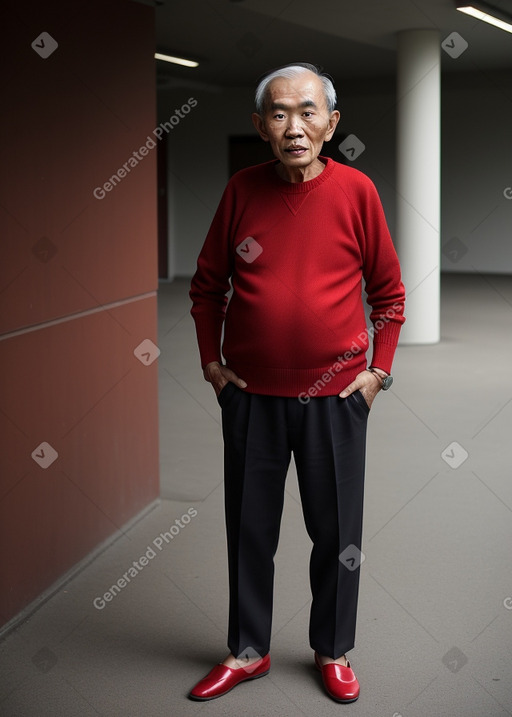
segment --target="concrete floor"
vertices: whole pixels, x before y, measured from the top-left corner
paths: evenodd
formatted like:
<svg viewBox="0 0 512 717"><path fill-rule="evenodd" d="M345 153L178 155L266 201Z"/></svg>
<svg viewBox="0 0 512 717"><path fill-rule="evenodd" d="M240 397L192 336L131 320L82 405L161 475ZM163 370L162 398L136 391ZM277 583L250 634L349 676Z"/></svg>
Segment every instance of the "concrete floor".
<svg viewBox="0 0 512 717"><path fill-rule="evenodd" d="M185 696L194 683L226 655L227 579L223 517L222 459L219 411L212 389L201 378L185 280L160 286L161 502L131 527L0 643L0 716L5 717L141 717L205 715L248 717L351 714L372 717L503 717L512 714L512 438L512 372L512 277L447 275L443 279L442 343L433 346L399 347L394 366L395 384L389 393L379 395L370 415L363 552L357 643L350 657L361 684L361 698L352 705L337 705L324 694L307 641L310 595L307 575L310 543L304 528L294 469L290 470L280 546L277 554L271 673L268 677L241 685L224 698L206 703L190 702ZM149 561L110 602L93 604L145 553Z"/></svg>

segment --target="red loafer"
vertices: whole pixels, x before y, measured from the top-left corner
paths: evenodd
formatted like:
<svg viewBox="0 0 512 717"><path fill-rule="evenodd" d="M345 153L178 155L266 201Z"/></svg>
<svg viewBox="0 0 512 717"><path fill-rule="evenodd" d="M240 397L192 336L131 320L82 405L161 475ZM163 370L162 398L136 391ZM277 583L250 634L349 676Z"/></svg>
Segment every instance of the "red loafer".
<svg viewBox="0 0 512 717"><path fill-rule="evenodd" d="M270 667L270 656L269 654L246 667L232 668L222 664L216 665L203 679L198 682L188 695L191 700L204 701L217 698L226 694L241 682L259 678L269 673Z"/></svg>
<svg viewBox="0 0 512 717"><path fill-rule="evenodd" d="M356 701L359 697L360 689L357 679L347 660L347 666L343 666L335 663L330 663L322 666L318 655L315 651L315 663L317 668L321 671L323 683L327 694L334 700L341 703L347 703Z"/></svg>

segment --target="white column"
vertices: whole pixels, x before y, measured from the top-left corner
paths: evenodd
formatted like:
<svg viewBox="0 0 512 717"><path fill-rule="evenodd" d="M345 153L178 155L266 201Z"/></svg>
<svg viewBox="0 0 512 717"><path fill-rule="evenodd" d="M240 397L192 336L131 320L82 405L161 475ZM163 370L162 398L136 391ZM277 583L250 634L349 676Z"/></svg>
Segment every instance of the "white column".
<svg viewBox="0 0 512 717"><path fill-rule="evenodd" d="M402 329L400 344L431 344L440 340L440 51L440 36L438 30L409 30L398 33L397 100L397 188L396 243L407 295L406 306L406 321Z"/></svg>

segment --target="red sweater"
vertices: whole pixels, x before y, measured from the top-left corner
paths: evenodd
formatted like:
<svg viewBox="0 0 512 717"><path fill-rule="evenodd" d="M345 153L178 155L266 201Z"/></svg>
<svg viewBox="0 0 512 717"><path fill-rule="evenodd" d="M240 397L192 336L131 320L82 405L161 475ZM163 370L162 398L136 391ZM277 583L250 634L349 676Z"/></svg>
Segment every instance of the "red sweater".
<svg viewBox="0 0 512 717"><path fill-rule="evenodd" d="M373 364L389 373L402 324L405 294L396 253L388 230L379 196L371 180L359 171L322 157L318 158L327 165L318 177L300 184L283 181L275 171L276 160L243 170L234 175L227 185L200 254L190 293L202 365L221 360L221 332L224 325L222 351L227 365L247 383L247 392L272 395L313 397L340 393L366 366L365 353L373 336ZM366 326L362 295L364 277L373 326ZM230 280L234 289L228 303Z"/></svg>

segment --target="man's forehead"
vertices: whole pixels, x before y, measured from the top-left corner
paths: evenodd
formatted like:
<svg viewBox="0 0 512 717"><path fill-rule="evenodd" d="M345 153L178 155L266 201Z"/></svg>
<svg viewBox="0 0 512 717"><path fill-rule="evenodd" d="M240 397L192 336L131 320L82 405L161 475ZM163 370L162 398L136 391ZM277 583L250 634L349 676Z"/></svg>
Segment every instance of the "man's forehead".
<svg viewBox="0 0 512 717"><path fill-rule="evenodd" d="M323 96L323 87L319 78L313 75L306 75L303 77L298 77L291 79L280 77L276 78L269 84L268 91L268 95L272 102L288 100L294 103L302 103L306 101L318 103L319 98Z"/></svg>

